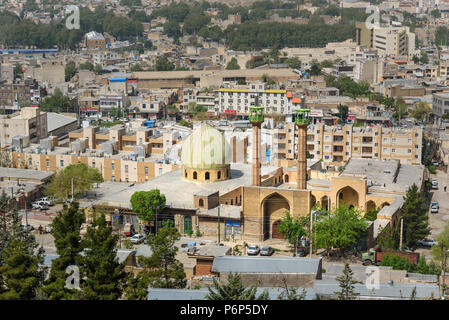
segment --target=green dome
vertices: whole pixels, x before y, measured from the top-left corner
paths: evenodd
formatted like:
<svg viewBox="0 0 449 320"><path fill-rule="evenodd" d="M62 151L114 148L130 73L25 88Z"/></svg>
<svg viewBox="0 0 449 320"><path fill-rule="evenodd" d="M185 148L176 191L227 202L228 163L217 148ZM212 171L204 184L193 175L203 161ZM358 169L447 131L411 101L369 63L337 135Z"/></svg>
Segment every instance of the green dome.
<svg viewBox="0 0 449 320"><path fill-rule="evenodd" d="M208 125L202 125L195 129L185 140L182 145L181 160L183 166L191 168L202 169L222 168L228 165L230 161L231 152L230 147L225 138L223 133Z"/></svg>

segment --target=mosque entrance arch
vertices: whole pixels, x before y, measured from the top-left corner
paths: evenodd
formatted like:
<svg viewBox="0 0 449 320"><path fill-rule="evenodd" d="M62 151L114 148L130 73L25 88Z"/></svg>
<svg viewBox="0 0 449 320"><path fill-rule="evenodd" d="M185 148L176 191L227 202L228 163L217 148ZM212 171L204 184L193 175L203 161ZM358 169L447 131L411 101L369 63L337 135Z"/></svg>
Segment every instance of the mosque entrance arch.
<svg viewBox="0 0 449 320"><path fill-rule="evenodd" d="M359 204L359 196L357 192L352 187L348 186L346 186L338 191L337 194L337 200L338 206L344 204L349 207L357 207Z"/></svg>
<svg viewBox="0 0 449 320"><path fill-rule="evenodd" d="M264 199L262 203L263 213L263 235L264 240L280 236L278 230L279 220L285 217L286 212L290 212L290 206L288 200L277 192L275 192Z"/></svg>

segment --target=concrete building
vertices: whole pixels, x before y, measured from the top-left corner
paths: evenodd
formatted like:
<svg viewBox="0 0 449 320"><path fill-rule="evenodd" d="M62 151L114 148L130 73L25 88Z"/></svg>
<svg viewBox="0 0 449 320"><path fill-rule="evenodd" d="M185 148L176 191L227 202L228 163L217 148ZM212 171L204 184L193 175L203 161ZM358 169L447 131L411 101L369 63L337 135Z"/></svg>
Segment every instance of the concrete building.
<svg viewBox="0 0 449 320"><path fill-rule="evenodd" d="M316 124L308 126L307 135L307 150L313 159L322 160L324 164L338 166L343 165L351 158L355 158L376 159L380 160L389 159L397 159L406 164L421 164L422 142L422 137L423 133L421 128L417 127L410 129L382 128L382 126L368 127L355 127L350 124L343 126L329 126L322 124ZM288 160L292 161L295 159L297 140L294 134L295 132L293 123L286 123L283 127L274 129L273 142L273 163L282 163L282 160Z"/></svg>
<svg viewBox="0 0 449 320"><path fill-rule="evenodd" d="M46 112L40 112L39 108L31 107L27 107L11 115L0 115L0 145L4 147L11 144L13 137L20 136L24 136L29 143L38 142L40 139L48 137L47 116Z"/></svg>
<svg viewBox="0 0 449 320"><path fill-rule="evenodd" d="M433 114L437 115L439 117L447 113L449 113L449 93L434 93L433 95L433 99L432 108Z"/></svg>
<svg viewBox="0 0 449 320"><path fill-rule="evenodd" d="M369 30L364 22L356 22L356 43L369 49L373 49L377 50L379 55L391 55L395 57L399 57L403 56L411 60L415 54L419 54L415 48L415 34L410 31L409 27L404 26L400 27L386 26L388 27L375 27Z"/></svg>
<svg viewBox="0 0 449 320"><path fill-rule="evenodd" d="M92 32L87 33L84 38L84 45L89 49L106 49L106 40L104 36L100 33L94 31L90 31Z"/></svg>
<svg viewBox="0 0 449 320"><path fill-rule="evenodd" d="M291 114L295 108L299 107L302 101L301 97L293 96L293 93L284 89L271 89L265 82L254 82L244 86L227 84L215 91L216 99L215 113L219 113L243 115L248 115L251 106L263 106L267 113L272 111L283 114Z"/></svg>

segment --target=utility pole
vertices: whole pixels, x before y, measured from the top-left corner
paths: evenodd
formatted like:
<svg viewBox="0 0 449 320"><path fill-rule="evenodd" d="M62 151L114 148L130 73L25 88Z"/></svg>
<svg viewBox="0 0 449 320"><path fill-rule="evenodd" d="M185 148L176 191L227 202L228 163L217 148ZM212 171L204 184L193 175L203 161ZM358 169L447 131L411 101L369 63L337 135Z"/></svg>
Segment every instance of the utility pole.
<svg viewBox="0 0 449 320"><path fill-rule="evenodd" d="M218 244L220 244L220 205L219 203L218 210Z"/></svg>
<svg viewBox="0 0 449 320"><path fill-rule="evenodd" d="M313 210L311 210L310 219L310 234L309 239L310 237L310 257L312 257L313 251Z"/></svg>
<svg viewBox="0 0 449 320"><path fill-rule="evenodd" d="M402 250L403 240L403 218L401 218L400 237L400 243L399 250Z"/></svg>

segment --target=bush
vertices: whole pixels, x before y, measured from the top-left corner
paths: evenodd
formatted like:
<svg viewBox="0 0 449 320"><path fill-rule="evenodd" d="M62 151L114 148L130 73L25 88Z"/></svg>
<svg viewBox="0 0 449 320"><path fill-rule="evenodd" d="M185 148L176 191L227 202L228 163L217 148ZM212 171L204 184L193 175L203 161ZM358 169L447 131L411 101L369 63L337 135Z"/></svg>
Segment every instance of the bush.
<svg viewBox="0 0 449 320"><path fill-rule="evenodd" d="M133 244L130 239L124 239L122 242L122 246L126 249L131 249L133 248Z"/></svg>
<svg viewBox="0 0 449 320"><path fill-rule="evenodd" d="M429 173L434 174L436 174L436 166L433 165L429 165L428 167Z"/></svg>

